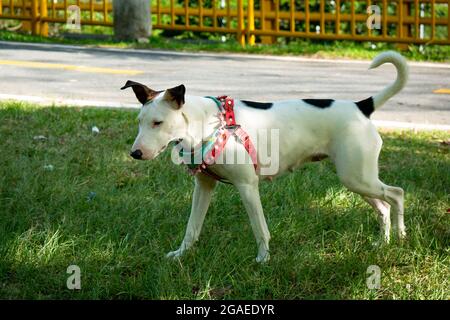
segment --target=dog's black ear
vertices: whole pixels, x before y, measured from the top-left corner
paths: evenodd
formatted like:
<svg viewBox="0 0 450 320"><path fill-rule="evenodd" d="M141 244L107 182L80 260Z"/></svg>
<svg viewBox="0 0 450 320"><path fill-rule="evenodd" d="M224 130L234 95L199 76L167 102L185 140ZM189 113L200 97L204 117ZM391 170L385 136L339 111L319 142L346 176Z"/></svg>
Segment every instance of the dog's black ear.
<svg viewBox="0 0 450 320"><path fill-rule="evenodd" d="M156 91L147 87L148 86L132 81L128 80L126 84L120 89L123 90L127 88L132 87L133 90L136 96L136 97L143 105L150 100L151 100L159 93L163 91Z"/></svg>
<svg viewBox="0 0 450 320"><path fill-rule="evenodd" d="M180 109L183 105L185 102L185 94L186 90L185 86L182 84L180 85L166 90L164 97L167 100L172 104L175 109Z"/></svg>

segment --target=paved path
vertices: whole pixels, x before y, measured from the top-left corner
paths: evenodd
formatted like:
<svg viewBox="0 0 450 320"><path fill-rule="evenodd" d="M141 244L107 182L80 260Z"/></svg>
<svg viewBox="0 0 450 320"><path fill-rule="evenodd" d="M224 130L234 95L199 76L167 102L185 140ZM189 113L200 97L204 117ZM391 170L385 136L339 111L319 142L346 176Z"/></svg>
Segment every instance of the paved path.
<svg viewBox="0 0 450 320"><path fill-rule="evenodd" d="M188 94L197 95L219 95L226 94L239 98L260 101L271 101L279 99L318 98L350 99L356 100L365 98L379 91L395 78L395 69L389 65L368 71L369 61L318 60L293 57L277 57L219 54L196 54L156 51L84 48L72 46L0 42L0 99L19 98L47 103L52 101L82 105L119 106L137 106L133 93L118 90L129 79L145 83L155 89L163 89L183 83L187 86ZM432 93L436 89L450 88L450 64L410 63L410 79L405 89L374 114L373 119L429 124L450 125L450 94Z"/></svg>

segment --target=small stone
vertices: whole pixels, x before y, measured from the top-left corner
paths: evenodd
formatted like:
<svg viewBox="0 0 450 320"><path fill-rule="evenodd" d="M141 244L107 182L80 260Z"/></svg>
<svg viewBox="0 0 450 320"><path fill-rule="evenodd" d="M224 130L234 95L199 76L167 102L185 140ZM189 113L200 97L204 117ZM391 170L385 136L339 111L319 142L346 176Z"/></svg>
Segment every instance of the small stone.
<svg viewBox="0 0 450 320"><path fill-rule="evenodd" d="M96 193L91 191L91 193L90 191L87 197L87 201L91 201L96 197Z"/></svg>
<svg viewBox="0 0 450 320"><path fill-rule="evenodd" d="M44 165L44 170L49 171L53 171L54 170L54 166L50 164L51 165Z"/></svg>
<svg viewBox="0 0 450 320"><path fill-rule="evenodd" d="M38 136L34 136L33 139L34 140L40 141L44 141L47 140L47 137L46 137L42 135L36 135Z"/></svg>
<svg viewBox="0 0 450 320"><path fill-rule="evenodd" d="M98 127L97 126L93 126L91 132L92 130L92 133L96 134L100 133L100 131Z"/></svg>

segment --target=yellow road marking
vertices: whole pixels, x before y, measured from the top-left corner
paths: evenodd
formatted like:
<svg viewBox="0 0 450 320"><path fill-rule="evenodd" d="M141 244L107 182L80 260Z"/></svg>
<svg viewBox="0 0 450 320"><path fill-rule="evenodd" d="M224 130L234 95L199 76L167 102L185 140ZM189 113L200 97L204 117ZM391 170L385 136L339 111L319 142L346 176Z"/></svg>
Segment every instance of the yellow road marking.
<svg viewBox="0 0 450 320"><path fill-rule="evenodd" d="M71 65L53 63L33 62L29 61L9 60L0 60L0 65L5 65L22 67L33 68L54 69L58 69L74 71L93 73L119 74L126 75L133 75L142 74L143 71L136 70L116 69L96 67L92 67Z"/></svg>
<svg viewBox="0 0 450 320"><path fill-rule="evenodd" d="M433 93L448 94L450 94L450 89L444 88L440 88L442 89L437 89L433 91Z"/></svg>

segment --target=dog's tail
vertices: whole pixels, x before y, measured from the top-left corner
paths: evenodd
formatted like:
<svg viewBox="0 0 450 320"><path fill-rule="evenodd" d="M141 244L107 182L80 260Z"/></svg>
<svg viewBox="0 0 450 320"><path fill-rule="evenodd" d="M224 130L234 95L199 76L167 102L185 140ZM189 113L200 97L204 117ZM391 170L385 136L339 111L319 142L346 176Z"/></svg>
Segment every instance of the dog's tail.
<svg viewBox="0 0 450 320"><path fill-rule="evenodd" d="M396 67L397 73L397 77L395 81L380 92L369 98L356 103L360 110L368 117L369 117L372 112L380 107L390 98L399 92L405 85L408 79L408 66L406 61L404 57L398 53L393 51L387 51L382 53L375 57L370 66L369 69L374 69L385 63L392 63Z"/></svg>

